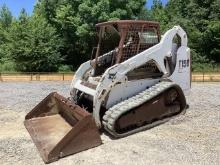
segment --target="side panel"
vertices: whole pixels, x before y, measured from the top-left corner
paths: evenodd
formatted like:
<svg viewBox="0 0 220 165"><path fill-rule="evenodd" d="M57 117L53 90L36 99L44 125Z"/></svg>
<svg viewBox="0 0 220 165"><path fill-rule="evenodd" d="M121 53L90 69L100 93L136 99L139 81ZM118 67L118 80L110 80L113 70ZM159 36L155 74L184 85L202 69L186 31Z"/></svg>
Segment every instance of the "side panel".
<svg viewBox="0 0 220 165"><path fill-rule="evenodd" d="M178 50L177 53L176 66L174 71L172 75L169 77L168 78L176 83L181 87L184 92L184 93L189 91L190 90L191 76L191 69L190 54L190 50L189 48L185 46L181 46Z"/></svg>
<svg viewBox="0 0 220 165"><path fill-rule="evenodd" d="M106 104L106 108L108 109L112 106L134 95L150 87L155 84L160 80L158 79L143 79L139 80L129 81L124 83L118 84L113 88L111 90L109 94L109 96Z"/></svg>
<svg viewBox="0 0 220 165"><path fill-rule="evenodd" d="M85 73L90 69L91 69L92 66L90 65L90 61L88 61L84 63L80 65L80 66L76 72L72 80L71 85L71 92L73 90L76 83L78 82L76 81L82 79Z"/></svg>

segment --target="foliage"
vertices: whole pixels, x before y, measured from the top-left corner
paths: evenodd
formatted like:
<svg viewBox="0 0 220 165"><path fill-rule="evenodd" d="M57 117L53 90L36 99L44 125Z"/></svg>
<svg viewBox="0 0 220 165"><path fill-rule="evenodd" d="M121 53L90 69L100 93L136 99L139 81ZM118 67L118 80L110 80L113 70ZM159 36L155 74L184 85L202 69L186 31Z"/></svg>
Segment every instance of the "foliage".
<svg viewBox="0 0 220 165"><path fill-rule="evenodd" d="M60 66L58 71L61 72L71 72L72 70L71 66L67 65L62 65Z"/></svg>
<svg viewBox="0 0 220 165"><path fill-rule="evenodd" d="M15 61L16 66L16 70L21 71L57 71L62 59L60 56L59 50L61 46L61 40L57 34L55 29L49 24L47 22L43 17L34 15L32 18L28 17L24 9L23 8L17 21L12 22L11 27L7 30L9 30L9 34L7 36L7 45L3 44L1 45L3 53L5 57L3 57Z"/></svg>
<svg viewBox="0 0 220 165"><path fill-rule="evenodd" d="M206 29L202 35L201 49L203 53L202 53L205 57L205 54L208 58L218 62L220 62L220 21L211 21L208 25Z"/></svg>
<svg viewBox="0 0 220 165"><path fill-rule="evenodd" d="M162 32L163 32L175 25L179 25L183 27L187 34L189 41L189 46L191 49L191 53L193 61L193 70L201 70L201 68L206 68L206 69L215 67L214 63L220 63L220 0L206 0L202 1L194 0L172 0L168 1L167 5L163 6L160 0L154 0L154 3L152 7L152 19L161 22L161 28Z"/></svg>
<svg viewBox="0 0 220 165"><path fill-rule="evenodd" d="M5 50L7 49L8 45L8 39L9 33L8 29L10 28L12 21L12 15L8 8L7 9L6 5L3 5L0 9L0 70L12 70L8 68L11 66L7 64L10 64L10 62L6 56L6 54Z"/></svg>
<svg viewBox="0 0 220 165"><path fill-rule="evenodd" d="M0 63L0 72L15 72L16 71L16 67L15 62L10 60L4 59L4 63Z"/></svg>
<svg viewBox="0 0 220 165"><path fill-rule="evenodd" d="M28 16L24 9L22 9L19 17L15 19L5 4L0 9L0 71L3 70L9 71L13 70L22 71L66 71L73 70L79 66L82 62L89 59L92 49L97 43L95 24L99 22L118 19L141 19L155 21L159 21L162 33L176 25L182 26L187 33L191 50L194 71L204 70L210 70L216 67L216 63L220 63L220 0L205 0L201 1L195 0L171 0L164 6L160 0L153 0L153 5L150 10L145 7L146 0L82 0L41 0L36 3L34 11L32 15Z"/></svg>
<svg viewBox="0 0 220 165"><path fill-rule="evenodd" d="M13 18L11 13L7 6L5 4L1 7L0 12L0 23L3 28L7 29L10 25L12 22L12 20Z"/></svg>
<svg viewBox="0 0 220 165"><path fill-rule="evenodd" d="M57 30L64 40L64 49L61 53L65 60L65 63L69 65L77 66L84 61L88 59L91 53L92 47L96 45L97 40L95 26L96 23L110 20L119 19L132 19L136 18L140 11L143 7L145 3L145 0L107 0L86 0L82 1L76 0L65 0L67 1L59 0L50 0L52 1L45 0L41 0L37 5L35 9L35 13L39 13L45 17Z"/></svg>

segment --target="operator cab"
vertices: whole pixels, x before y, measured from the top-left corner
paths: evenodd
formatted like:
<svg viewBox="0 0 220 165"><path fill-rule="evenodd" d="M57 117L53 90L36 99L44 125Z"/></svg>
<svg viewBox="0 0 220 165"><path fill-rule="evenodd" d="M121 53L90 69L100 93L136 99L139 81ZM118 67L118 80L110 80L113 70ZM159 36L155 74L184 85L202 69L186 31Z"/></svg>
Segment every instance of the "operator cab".
<svg viewBox="0 0 220 165"><path fill-rule="evenodd" d="M94 77L101 76L105 71L109 67L127 60L128 59L153 46L159 43L160 39L159 23L155 22L143 21L135 20L120 20L116 21L111 21L97 24L96 26L98 34L98 43L97 47L93 47L91 64L93 67L94 72L93 75ZM154 63L152 61L146 65L139 68L135 69L135 73L137 75L138 69L142 71L148 69L145 73L155 72L154 73L159 72L159 71ZM133 73L128 73L128 77L130 74L132 78ZM152 70L151 72L149 68Z"/></svg>

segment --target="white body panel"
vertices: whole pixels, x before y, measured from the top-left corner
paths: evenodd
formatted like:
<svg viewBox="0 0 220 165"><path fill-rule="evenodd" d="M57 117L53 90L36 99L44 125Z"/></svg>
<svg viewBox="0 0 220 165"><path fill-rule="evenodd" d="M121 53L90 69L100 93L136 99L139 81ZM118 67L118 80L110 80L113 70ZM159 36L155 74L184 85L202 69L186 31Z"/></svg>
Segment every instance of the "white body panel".
<svg viewBox="0 0 220 165"><path fill-rule="evenodd" d="M181 87L184 92L186 92L190 90L190 81L191 73L189 69L191 68L190 57L190 50L188 47L187 49L184 47L180 47L177 52L177 60L176 67L172 75L169 77L168 78L173 81Z"/></svg>
<svg viewBox="0 0 220 165"><path fill-rule="evenodd" d="M92 89L81 84L81 82L83 81L80 80L76 81L74 88L79 90L89 95L94 96L96 92L96 90Z"/></svg>
<svg viewBox="0 0 220 165"><path fill-rule="evenodd" d="M119 84L117 85L113 88L111 90L108 97L107 103L105 107L108 109L112 106L130 97L135 95L140 92L144 90L148 87L150 87L160 81L158 80L160 79L141 79L143 80L130 81L126 82L123 84Z"/></svg>
<svg viewBox="0 0 220 165"><path fill-rule="evenodd" d="M150 60L154 60L156 64L160 71L164 74L163 77L169 79L173 81L181 87L184 92L190 89L190 50L187 46L187 38L186 34L183 29L179 26L175 26L164 34L160 42L156 45L144 51L121 63L115 65L107 69L100 79L96 88L96 90L91 91L86 87L80 84L82 79L87 80L89 77L85 77L85 73L92 69L89 61L88 61L80 66L71 85L71 95L73 99L76 94L77 89L90 95L93 96L93 116L95 119L97 126L101 127L100 114L100 108L104 101L107 108L113 105L119 101L121 101L117 99L124 99L131 96L136 94L140 91L148 86L155 84L158 80L147 79L143 80L137 80L129 83L126 74L131 71L138 67L143 65ZM174 71L170 76L169 69L165 68L164 61L165 57L172 57L174 49L173 41L174 35L178 35L181 39L181 45L177 51L177 57L172 59L176 59L176 66Z"/></svg>

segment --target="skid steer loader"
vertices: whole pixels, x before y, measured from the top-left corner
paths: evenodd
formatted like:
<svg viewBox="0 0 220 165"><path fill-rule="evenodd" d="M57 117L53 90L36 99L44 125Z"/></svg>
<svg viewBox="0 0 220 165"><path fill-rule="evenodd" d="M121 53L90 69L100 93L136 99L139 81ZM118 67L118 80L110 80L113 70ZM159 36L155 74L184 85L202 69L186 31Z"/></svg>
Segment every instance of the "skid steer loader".
<svg viewBox="0 0 220 165"><path fill-rule="evenodd" d="M114 137L119 138L150 128L165 122L171 118L185 112L187 106L184 93L190 90L191 82L191 65L190 50L187 46L187 36L183 29L179 26L175 26L169 30L161 37L158 23L145 21L120 20L101 23L96 25L98 33L98 45L92 50L92 59L82 64L76 72L71 84L70 99L65 98L56 93L51 93L30 112L25 118L24 123L39 151L43 160L47 163L57 160L62 157L88 149L102 144L99 130L103 129Z"/></svg>

